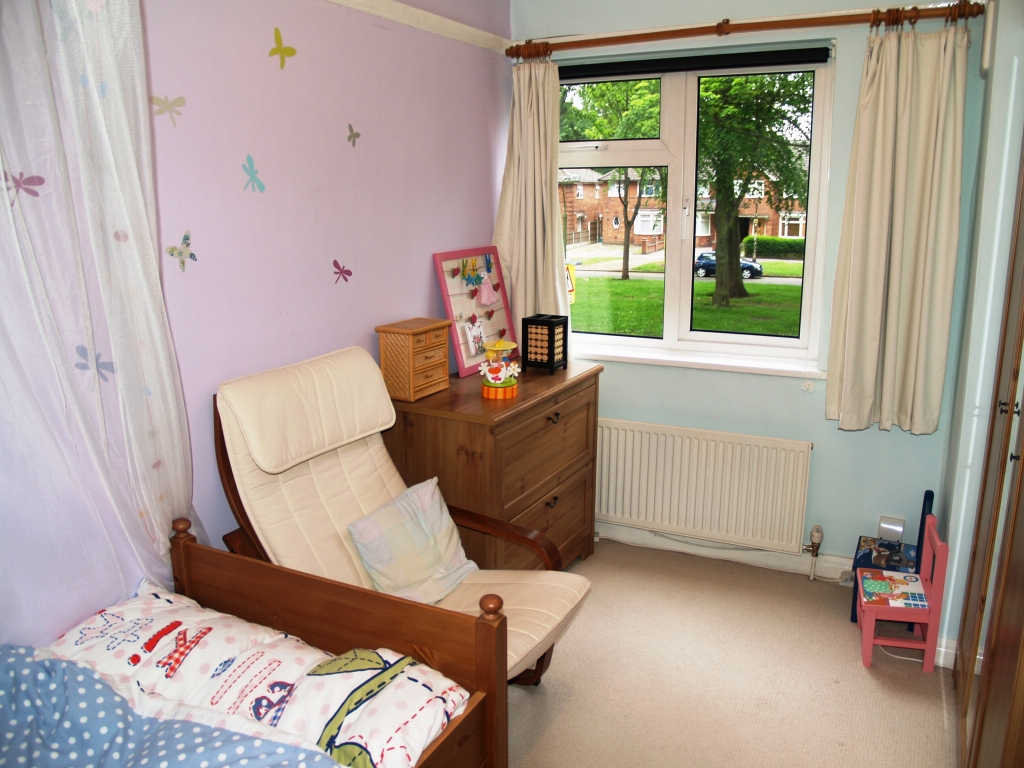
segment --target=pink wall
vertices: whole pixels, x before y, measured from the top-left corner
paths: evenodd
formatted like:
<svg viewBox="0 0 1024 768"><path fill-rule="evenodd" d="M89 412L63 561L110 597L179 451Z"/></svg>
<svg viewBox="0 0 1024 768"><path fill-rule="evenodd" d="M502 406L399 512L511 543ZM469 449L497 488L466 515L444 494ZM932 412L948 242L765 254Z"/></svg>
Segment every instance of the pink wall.
<svg viewBox="0 0 1024 768"><path fill-rule="evenodd" d="M344 7L315 0L143 0L151 95L186 101L173 125L169 113L153 116L161 249L179 244L187 229L197 258L180 271L177 259L163 257L164 290L188 408L194 461L194 504L215 542L235 525L221 489L212 446L212 397L221 381L357 344L377 354L375 325L415 316L444 316L432 268L431 253L490 243L504 158L511 85L511 63L500 55ZM276 26L295 53L281 70L279 59L270 57ZM244 189L246 155L251 155L266 192ZM348 282L337 280L333 260L352 271ZM347 140L350 125L361 134L354 146Z"/></svg>

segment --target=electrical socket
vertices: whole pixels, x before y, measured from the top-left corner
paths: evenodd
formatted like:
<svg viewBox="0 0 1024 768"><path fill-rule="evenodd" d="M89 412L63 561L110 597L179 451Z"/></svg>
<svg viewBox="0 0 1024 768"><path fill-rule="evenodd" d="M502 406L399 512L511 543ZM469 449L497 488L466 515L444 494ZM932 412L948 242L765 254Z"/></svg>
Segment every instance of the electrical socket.
<svg viewBox="0 0 1024 768"><path fill-rule="evenodd" d="M815 390L815 382L812 380L805 380L801 388L804 392L805 391L813 393Z"/></svg>

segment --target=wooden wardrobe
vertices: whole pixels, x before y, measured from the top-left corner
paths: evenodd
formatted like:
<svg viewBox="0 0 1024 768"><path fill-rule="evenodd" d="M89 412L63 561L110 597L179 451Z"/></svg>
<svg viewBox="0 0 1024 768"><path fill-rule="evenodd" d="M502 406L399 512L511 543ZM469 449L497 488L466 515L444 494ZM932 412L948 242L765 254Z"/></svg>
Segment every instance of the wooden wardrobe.
<svg viewBox="0 0 1024 768"><path fill-rule="evenodd" d="M1024 236L1021 212L1021 174L1018 178L1018 194L1014 236L1009 267L1000 348L978 512L953 674L956 693L959 763L962 768L1018 768L1024 765L1024 565L1024 500L1021 465L1024 454L1024 427L1021 423L1022 381L1019 375L1024 337Z"/></svg>

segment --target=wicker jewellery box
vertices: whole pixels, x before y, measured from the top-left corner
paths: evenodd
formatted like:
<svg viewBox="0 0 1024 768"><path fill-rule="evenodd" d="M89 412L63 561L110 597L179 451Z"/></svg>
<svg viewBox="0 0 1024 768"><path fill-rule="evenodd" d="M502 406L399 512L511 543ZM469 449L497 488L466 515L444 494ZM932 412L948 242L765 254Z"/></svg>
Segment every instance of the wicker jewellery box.
<svg viewBox="0 0 1024 768"><path fill-rule="evenodd" d="M392 399L410 402L448 388L448 329L452 321L426 318L412 318L400 322L376 327L380 344L380 366L387 389Z"/></svg>

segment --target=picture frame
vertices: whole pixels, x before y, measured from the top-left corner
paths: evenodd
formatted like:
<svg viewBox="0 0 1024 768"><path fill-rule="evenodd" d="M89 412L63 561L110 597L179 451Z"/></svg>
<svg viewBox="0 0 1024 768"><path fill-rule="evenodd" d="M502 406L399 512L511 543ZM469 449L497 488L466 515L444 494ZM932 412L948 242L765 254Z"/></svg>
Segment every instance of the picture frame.
<svg viewBox="0 0 1024 768"><path fill-rule="evenodd" d="M479 373L479 364L487 359L481 344L502 338L518 344L498 252L494 245L432 254L438 281L448 317L452 322L449 330L460 378ZM509 357L517 357L519 351L517 347Z"/></svg>

